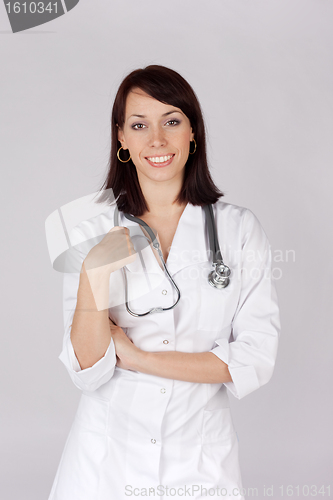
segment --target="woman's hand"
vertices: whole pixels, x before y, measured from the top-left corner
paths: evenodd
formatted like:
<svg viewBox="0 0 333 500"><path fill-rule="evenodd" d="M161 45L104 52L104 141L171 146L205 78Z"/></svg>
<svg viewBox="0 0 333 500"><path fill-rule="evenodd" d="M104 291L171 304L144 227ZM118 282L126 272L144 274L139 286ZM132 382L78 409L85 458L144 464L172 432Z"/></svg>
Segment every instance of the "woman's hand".
<svg viewBox="0 0 333 500"><path fill-rule="evenodd" d="M109 317L109 322L111 335L115 345L117 360L116 365L121 368L171 379L199 383L218 383L233 382L227 364L225 363L212 352L206 352L192 353L175 351L155 352L144 351L135 346L122 329L114 324Z"/></svg>
<svg viewBox="0 0 333 500"><path fill-rule="evenodd" d="M117 357L117 361L116 365L121 368L129 370L133 370L137 359L143 351L136 347L133 343L128 337L125 333L122 328L114 324L109 317L109 322L111 335L114 342Z"/></svg>
<svg viewBox="0 0 333 500"><path fill-rule="evenodd" d="M84 267L86 271L90 273L101 274L99 273L107 274L115 271L134 261L136 257L136 253L132 241L130 237L128 228L125 227L115 226L106 234L102 240L89 251L84 261Z"/></svg>
<svg viewBox="0 0 333 500"><path fill-rule="evenodd" d="M109 231L100 242L91 249L84 260L81 271L83 275L87 275L96 306L98 311L104 310L109 307L109 286L110 274L115 271L134 261L136 257L136 253L127 228L116 226Z"/></svg>

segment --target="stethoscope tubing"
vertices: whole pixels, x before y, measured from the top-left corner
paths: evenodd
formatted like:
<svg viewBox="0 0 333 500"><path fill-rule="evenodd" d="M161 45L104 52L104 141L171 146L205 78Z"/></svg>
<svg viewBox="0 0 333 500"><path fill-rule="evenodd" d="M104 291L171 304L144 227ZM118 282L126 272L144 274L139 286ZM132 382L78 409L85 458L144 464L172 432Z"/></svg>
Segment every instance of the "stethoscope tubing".
<svg viewBox="0 0 333 500"><path fill-rule="evenodd" d="M209 274L208 279L209 284L218 289L225 288L229 283L230 268L224 264L218 241L217 231L215 225L213 210L211 205L207 205L202 207L205 213L208 230L209 243L212 256L214 270ZM126 213L122 214L129 220L137 223L145 229L151 240L153 247L158 253L161 261L163 265L164 271L177 293L177 298L175 302L172 306L165 308L159 307L153 308L145 313L136 313L130 309L129 305L128 288L128 283L126 273L124 267L122 269L122 273L124 278L125 288L125 302L126 310L133 316L138 317L142 317L155 312L163 312L173 309L179 302L181 295L179 288L171 276L164 261L163 255L161 251L160 246L154 233L147 223L139 218ZM116 204L114 215L114 226L119 226L119 210Z"/></svg>
<svg viewBox="0 0 333 500"><path fill-rule="evenodd" d="M124 268L122 268L122 273L124 278L125 286L125 305L128 312L133 316L138 317L142 317L155 312L162 312L170 310L174 308L178 303L180 299L181 295L180 291L177 285L171 276L168 270L164 260L163 255L161 251L160 246L154 233L147 223L140 219L124 212L124 215L128 220L133 221L141 225L148 233L152 243L154 249L157 250L158 254L163 265L164 271L177 293L177 298L173 305L169 307L165 308L159 307L153 308L145 313L136 313L130 309L129 305L128 290L128 283L126 273ZM115 225L119 225L119 211L117 206L115 209L114 221Z"/></svg>

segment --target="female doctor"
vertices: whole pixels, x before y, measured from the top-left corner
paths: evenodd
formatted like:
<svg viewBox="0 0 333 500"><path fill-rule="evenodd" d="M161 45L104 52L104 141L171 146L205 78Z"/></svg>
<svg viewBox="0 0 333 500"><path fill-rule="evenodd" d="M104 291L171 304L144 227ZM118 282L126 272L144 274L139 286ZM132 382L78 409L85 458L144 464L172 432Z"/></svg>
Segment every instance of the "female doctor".
<svg viewBox="0 0 333 500"><path fill-rule="evenodd" d="M223 195L212 182L207 165L204 124L199 103L190 85L177 72L162 66L153 65L132 72L122 81L115 99L112 115L112 146L109 171L102 192L112 189L116 201L105 212L76 226L71 235L76 245L81 272L66 274L64 280L64 310L65 332L63 347L60 357L75 384L82 392L80 403L60 461L49 500L119 500L127 498L220 498L244 499L238 459L238 442L229 408L228 391L240 399L270 381L275 363L279 332L279 316L274 284L271 277L271 251L266 235L254 214L249 209L222 202L219 198ZM207 279L212 267L207 221L203 207L211 204L223 261L231 270L229 286L214 288ZM143 240L147 242L148 232L124 214L136 216L153 230L169 274L180 291L180 296L165 270L157 249L148 243L138 254L131 232L138 226ZM83 243L98 237L100 242L88 249ZM115 207L119 210L119 224L114 226ZM145 313L155 308L164 308L163 312Z"/></svg>

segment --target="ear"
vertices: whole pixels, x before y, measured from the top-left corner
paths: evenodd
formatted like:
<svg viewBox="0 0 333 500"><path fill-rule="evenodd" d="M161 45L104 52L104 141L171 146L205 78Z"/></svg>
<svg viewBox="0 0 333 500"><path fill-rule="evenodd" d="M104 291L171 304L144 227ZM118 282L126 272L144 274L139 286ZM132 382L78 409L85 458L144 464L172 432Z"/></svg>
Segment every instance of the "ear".
<svg viewBox="0 0 333 500"><path fill-rule="evenodd" d="M191 137L190 141L193 141L194 139L195 134L194 133L192 127L191 129Z"/></svg>
<svg viewBox="0 0 333 500"><path fill-rule="evenodd" d="M126 143L124 136L123 130L117 125L118 129L118 139L121 144L123 148L124 149L128 149Z"/></svg>

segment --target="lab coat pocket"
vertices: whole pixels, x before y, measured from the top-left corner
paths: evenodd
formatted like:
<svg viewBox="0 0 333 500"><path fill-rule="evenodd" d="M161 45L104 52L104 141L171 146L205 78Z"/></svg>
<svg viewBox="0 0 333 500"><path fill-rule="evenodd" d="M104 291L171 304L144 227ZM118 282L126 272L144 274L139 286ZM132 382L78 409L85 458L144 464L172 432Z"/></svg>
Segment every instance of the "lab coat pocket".
<svg viewBox="0 0 333 500"><path fill-rule="evenodd" d="M82 394L76 414L76 418L82 426L90 430L102 432L106 432L108 419L109 403L107 400L102 400L102 399Z"/></svg>
<svg viewBox="0 0 333 500"><path fill-rule="evenodd" d="M204 410L203 415L202 440L203 443L212 443L225 440L231 437L235 432L231 415L230 408L221 408L217 409L209 410Z"/></svg>

